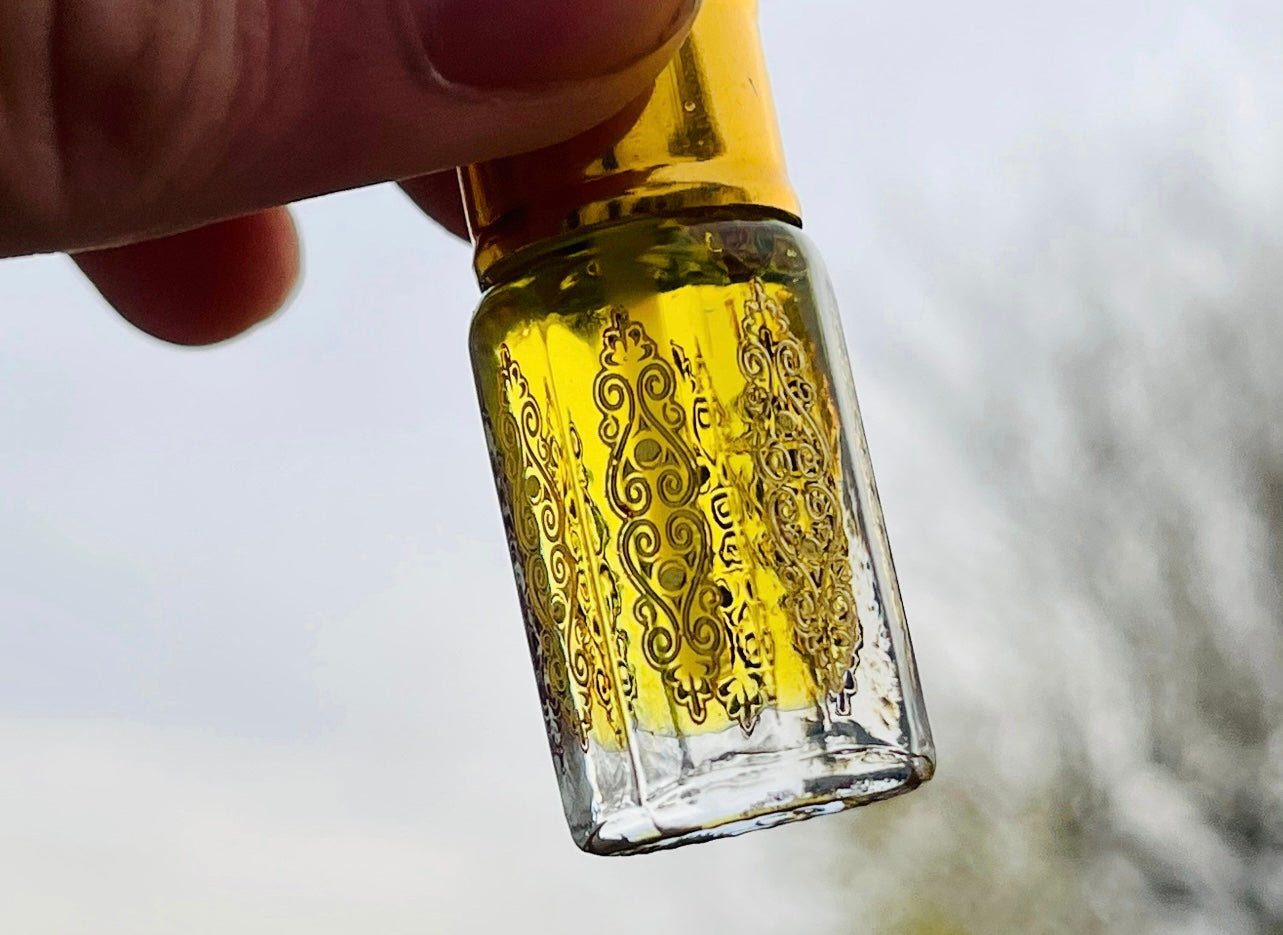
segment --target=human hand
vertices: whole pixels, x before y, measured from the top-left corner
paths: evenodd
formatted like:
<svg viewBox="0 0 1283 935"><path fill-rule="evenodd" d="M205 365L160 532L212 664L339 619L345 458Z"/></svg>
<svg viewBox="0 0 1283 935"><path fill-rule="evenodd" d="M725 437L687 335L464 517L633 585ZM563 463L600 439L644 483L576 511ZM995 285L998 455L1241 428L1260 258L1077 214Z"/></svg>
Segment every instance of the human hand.
<svg viewBox="0 0 1283 935"><path fill-rule="evenodd" d="M232 337L271 315L283 303L298 276L298 240L285 203L313 195L396 178L425 211L452 232L464 232L453 167L552 144L601 122L641 94L675 50L698 0L23 0L0 7L0 257L65 250L120 314L144 331L177 344L208 344Z"/></svg>

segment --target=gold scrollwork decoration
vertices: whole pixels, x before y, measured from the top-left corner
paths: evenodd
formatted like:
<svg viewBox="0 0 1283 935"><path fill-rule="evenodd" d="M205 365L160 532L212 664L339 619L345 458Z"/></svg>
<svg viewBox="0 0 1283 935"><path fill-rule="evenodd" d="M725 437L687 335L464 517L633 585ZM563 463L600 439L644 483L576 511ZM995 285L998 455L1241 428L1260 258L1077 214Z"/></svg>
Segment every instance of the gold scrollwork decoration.
<svg viewBox="0 0 1283 935"><path fill-rule="evenodd" d="M793 623L793 646L808 660L818 684L845 709L854 690L852 675L863 638L854 600L850 548L841 484L838 423L828 389L810 363L810 354L791 329L784 308L756 281L752 298L743 304L739 365L746 384L739 403L755 464L759 503L769 532L761 548L785 587L783 605Z"/></svg>
<svg viewBox="0 0 1283 935"><path fill-rule="evenodd" d="M715 389L703 354L697 343L692 357L674 341L670 354L691 398L691 443L700 480L699 503L713 534L711 558L716 586L721 596L721 612L727 636L727 650L717 674L716 695L727 715L750 734L774 695L769 672L774 660L770 631L760 619L762 607L756 595L749 551L743 545L748 497L734 467L730 441L738 432Z"/></svg>
<svg viewBox="0 0 1283 935"><path fill-rule="evenodd" d="M629 677L616 680L605 634L610 629L617 648L627 646L627 636L619 627L618 598L605 557L607 544L601 523L583 524L572 463L565 455L555 408L549 401L544 415L524 374L506 346L500 348L499 390L501 403L491 433L505 515L532 655L553 753L564 756L567 732L586 751L598 710L617 739L623 737L625 716L621 709L634 681ZM568 437L573 448L579 439L571 424ZM630 675L625 659L622 674Z"/></svg>
<svg viewBox="0 0 1283 935"><path fill-rule="evenodd" d="M641 648L647 663L660 673L670 697L696 723L703 723L717 692L717 680L728 645L726 628L721 617L722 595L712 578L712 532L698 501L702 479L687 434L687 415L676 398L677 376L641 323L630 318L624 309L615 308L603 333L600 368L594 383L594 396L601 418L597 434L610 449L606 481L606 501L621 521L619 551L624 572L638 594L631 610L642 629Z"/></svg>

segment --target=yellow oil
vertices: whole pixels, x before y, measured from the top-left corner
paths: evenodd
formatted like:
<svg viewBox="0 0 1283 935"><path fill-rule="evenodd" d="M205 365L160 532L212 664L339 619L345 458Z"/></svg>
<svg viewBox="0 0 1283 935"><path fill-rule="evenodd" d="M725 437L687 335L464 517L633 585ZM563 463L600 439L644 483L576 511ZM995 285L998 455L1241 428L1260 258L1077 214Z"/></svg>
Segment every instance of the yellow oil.
<svg viewBox="0 0 1283 935"><path fill-rule="evenodd" d="M816 339L817 298L806 272L805 247L777 223L769 235L732 250L724 230L672 232L666 247L652 248L656 232L606 233L489 295L473 327L472 348L478 387L553 749L589 742L619 750L634 729L679 736L737 727L750 734L766 711L816 708L848 688L862 641L851 582L850 544L859 534L844 489L839 422L828 367Z"/></svg>

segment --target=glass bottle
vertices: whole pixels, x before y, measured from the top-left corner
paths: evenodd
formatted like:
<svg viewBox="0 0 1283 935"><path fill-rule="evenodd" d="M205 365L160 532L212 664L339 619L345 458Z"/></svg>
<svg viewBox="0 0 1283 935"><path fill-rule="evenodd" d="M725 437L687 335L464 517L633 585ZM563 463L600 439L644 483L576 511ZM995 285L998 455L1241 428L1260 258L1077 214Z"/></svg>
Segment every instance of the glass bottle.
<svg viewBox="0 0 1283 935"><path fill-rule="evenodd" d="M758 37L756 0L705 0L691 35L644 102L587 135L547 150L469 167L461 175L484 297L473 321L469 345L545 721L571 835L582 849L597 854L638 853L723 837L859 805L913 789L933 774L934 753L836 309L820 259L800 230L799 209L786 175Z"/></svg>

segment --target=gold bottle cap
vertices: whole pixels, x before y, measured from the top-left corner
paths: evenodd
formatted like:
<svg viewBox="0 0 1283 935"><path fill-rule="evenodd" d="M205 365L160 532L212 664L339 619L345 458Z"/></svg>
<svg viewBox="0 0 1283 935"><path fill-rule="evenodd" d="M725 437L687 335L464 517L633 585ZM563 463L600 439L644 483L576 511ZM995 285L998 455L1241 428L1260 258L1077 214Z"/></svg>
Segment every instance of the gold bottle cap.
<svg viewBox="0 0 1283 935"><path fill-rule="evenodd" d="M800 207L788 179L758 31L757 0L705 0L688 39L657 80L650 97L592 131L570 141L546 149L474 165L460 170L465 206L476 252L474 266L483 287L492 284L491 267L523 248L549 238L634 217L672 214L705 207L754 206L799 224Z"/></svg>

